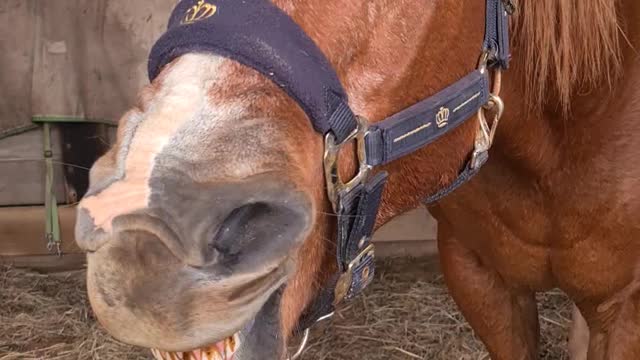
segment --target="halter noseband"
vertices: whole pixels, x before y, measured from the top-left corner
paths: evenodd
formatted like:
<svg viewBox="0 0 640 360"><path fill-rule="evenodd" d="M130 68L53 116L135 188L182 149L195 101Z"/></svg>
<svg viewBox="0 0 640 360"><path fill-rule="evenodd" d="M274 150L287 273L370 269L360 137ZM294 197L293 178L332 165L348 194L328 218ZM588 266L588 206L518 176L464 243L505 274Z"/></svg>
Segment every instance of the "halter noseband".
<svg viewBox="0 0 640 360"><path fill-rule="evenodd" d="M339 272L333 275L303 315L297 329L308 333L309 327L319 320L330 317L339 302L355 297L372 281L374 273L374 248L371 237L387 175L383 170L371 176L372 168L391 162L428 145L476 114L479 122L473 153L453 183L427 198L425 203L432 203L453 191L473 176L487 160L495 129L504 107L496 89L490 90L490 71L496 76L509 65L508 15L515 9L511 0L486 0L485 34L478 68L443 90L379 122L370 125L367 120L354 114L348 104L348 98L333 68L320 49L287 14L267 0L181 0L172 13L167 32L161 36L152 49L148 64L149 76L152 81L164 66L177 57L191 52L214 53L235 60L258 71L273 81L298 103L308 116L315 130L325 136L324 168L328 197L337 216L336 255ZM357 175L348 181L342 180L338 174L338 154L341 147L356 141L359 166ZM491 125L486 121L485 113L489 109L494 115ZM493 79L494 86L500 82Z"/></svg>

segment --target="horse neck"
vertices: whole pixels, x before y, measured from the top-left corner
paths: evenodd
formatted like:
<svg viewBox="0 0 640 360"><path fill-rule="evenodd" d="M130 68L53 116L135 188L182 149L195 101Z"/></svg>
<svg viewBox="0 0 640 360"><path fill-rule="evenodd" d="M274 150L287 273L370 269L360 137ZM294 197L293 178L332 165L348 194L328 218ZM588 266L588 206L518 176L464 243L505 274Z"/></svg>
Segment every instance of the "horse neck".
<svg viewBox="0 0 640 360"><path fill-rule="evenodd" d="M640 112L640 57L636 49L640 48L640 4L632 0L617 3L617 14L625 17L620 21L627 37L620 35L621 53L623 76L613 76L610 87L606 74L610 69L605 65L589 85L580 84L580 75L573 86L566 112L558 100L562 91L550 89L538 110L532 110L526 80L532 68L525 62L535 62L537 58L525 54L514 46L512 67L503 74L504 83L501 95L505 101L507 110L498 130L496 142L490 153L491 162L503 170L527 181L537 181L548 176L549 183L567 181L566 169L573 168L571 177L581 176L593 163L593 159L605 152L610 161L633 163L639 154L631 148L615 144L633 144L632 134L640 132L639 125L633 114ZM432 11L437 12L436 16L417 15L427 23L421 23L411 12L387 19L391 24L404 21L413 22L412 30L420 40L411 46L400 48L387 44L388 48L398 52L391 63L381 61L377 64L382 68L402 75L389 80L376 91L363 91L354 86L358 81L348 82L356 94L365 94L363 104L368 105L358 110L373 119L382 118L436 92L459 78L474 67L477 57L477 51L483 32L483 4L478 3L459 5L447 3ZM428 195L450 183L461 169L472 148L476 122L472 120L438 142L387 166L390 176L378 220L378 225L406 210L417 206ZM599 52L572 55L587 56L607 64L616 64L615 56L608 57L618 48L607 49L606 39L595 37L587 41L601 42ZM375 65L364 62L360 72L354 70L345 77L366 78L367 71L376 71ZM538 24L545 27L547 21L556 17L522 12L520 16L537 16ZM585 4L582 10L588 8L596 14L588 19L596 21L601 12L594 3ZM595 34L585 27L570 36L578 38L582 34ZM566 75L568 79L572 69L568 68L564 74L547 72L549 77ZM588 26L575 13L574 25ZM528 38L514 38L514 45L526 43ZM538 2L528 0L527 6L543 6ZM381 59L378 54L365 52L366 56ZM407 47L417 49L412 53L402 53ZM407 65L402 60L406 58L415 59ZM489 165L485 172L493 171L497 167ZM581 45L589 51L590 42ZM380 39L370 44L385 44ZM389 83L397 85L388 88ZM584 88L591 89L584 94Z"/></svg>
<svg viewBox="0 0 640 360"><path fill-rule="evenodd" d="M355 108L373 121L378 121L432 95L466 75L476 68L484 32L484 2L460 2L456 1L430 2L430 8L420 11L414 9L426 6L424 1L403 1L402 7L392 2L388 2L389 9L381 9L379 32L373 35L370 47L372 54L365 55L365 59L377 59L373 62L367 61L360 65L360 71L353 71L350 75L351 92L356 95ZM384 167L389 176L377 222L379 226L396 215L420 205L425 198L451 183L456 178L472 151L477 123L473 121L468 121L435 143L407 156L395 161ZM368 90L363 83L373 74L384 74L386 81L375 90Z"/></svg>
<svg viewBox="0 0 640 360"><path fill-rule="evenodd" d="M279 0L278 4L292 15L318 44L333 64L347 89L354 111L376 122L434 93L462 77L476 66L484 26L484 4L480 2L464 3L453 1L425 3L417 0L402 0L392 4L362 0L346 2L338 1ZM564 116L552 99L533 116L523 84L528 67L525 62L535 60L523 55L514 46L512 67L503 75L502 95L507 107L491 156L495 159L508 158L520 168L526 169L533 178L541 177L586 151L594 151L588 142L593 136L629 120L627 116L611 116L604 122L601 114L614 114L621 111L619 101L611 97L629 90L636 76L631 73L635 56L625 56L625 76L612 91L603 87L582 96L573 96L568 116ZM472 149L476 122L469 121L436 143L384 167L390 175L377 224L382 224L397 214L419 205L426 196L449 184L459 172ZM638 7L633 0L626 0L618 13L627 15L626 24L638 24ZM354 168L353 158L343 156L342 170L346 172ZM627 29L627 34L639 49L637 29ZM631 55L631 49L627 47L625 55ZM631 106L631 100L623 105Z"/></svg>
<svg viewBox="0 0 640 360"><path fill-rule="evenodd" d="M553 175L571 170L577 172L589 164L598 156L610 156L610 161L621 161L626 156L631 156L628 148L615 146L623 143L640 130L636 115L640 110L640 30L640 4L634 0L619 2L618 9L624 34L619 33L622 60L619 73L608 80L605 74L594 85L573 89L568 110L565 114L558 102L558 91L552 89L544 99L540 110L532 109L525 90L527 63L533 59L518 56L518 48L514 49L513 67L505 74L502 92L507 108L500 126L492 154L503 161L514 172L526 175L529 180L538 182L543 179L555 184L562 179Z"/></svg>
<svg viewBox="0 0 640 360"><path fill-rule="evenodd" d="M294 2L281 0L278 4L292 16L318 44L335 67L350 97L350 103L354 112L367 118L372 122L379 121L433 94L458 80L476 68L484 31L484 4L480 2L463 3L458 1L426 2L419 0L406 0L373 2L364 0L350 1L313 1L299 0ZM390 174L377 224L383 223L397 214L418 206L424 197L451 182L461 169L473 146L476 123L471 120L434 145L384 167ZM345 173L344 178L353 170L355 157L342 156L341 172Z"/></svg>

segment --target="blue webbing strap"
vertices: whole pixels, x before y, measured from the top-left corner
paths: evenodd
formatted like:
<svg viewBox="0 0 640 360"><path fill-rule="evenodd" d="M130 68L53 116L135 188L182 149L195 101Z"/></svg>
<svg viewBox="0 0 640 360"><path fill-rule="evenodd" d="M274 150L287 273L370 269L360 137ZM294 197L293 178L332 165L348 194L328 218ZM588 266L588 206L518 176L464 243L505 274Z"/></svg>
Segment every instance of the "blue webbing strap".
<svg viewBox="0 0 640 360"><path fill-rule="evenodd" d="M477 174L484 164L488 159L488 152L484 152L479 154L476 160L475 167L471 159L467 161L464 168L458 175L454 181L446 187L440 190L426 198L423 202L424 204L429 205L436 202L442 198L448 195L455 190L472 178L473 176Z"/></svg>
<svg viewBox="0 0 640 360"><path fill-rule="evenodd" d="M338 220L336 232L336 254L338 269L338 273L333 275L320 290L313 303L308 306L297 325L296 331L301 332L313 325L317 320L334 311L337 302L354 298L371 283L375 274L375 260L373 251L367 251L370 246L375 223L387 177L387 172L379 172L368 180L365 184L359 184L340 200L341 207L338 212ZM350 274L346 279L343 274Z"/></svg>
<svg viewBox="0 0 640 360"><path fill-rule="evenodd" d="M502 69L507 69L510 55L509 48L508 23L508 17L514 8L507 9L504 4L503 0L486 0L486 11L485 32L483 44L483 51L487 51L491 55L489 58L489 67L498 67ZM509 2L511 7L514 6Z"/></svg>
<svg viewBox="0 0 640 360"><path fill-rule="evenodd" d="M445 133L452 130L475 114L480 108L487 103L489 95L489 84L487 72L476 70L438 93L371 126L366 139L367 159L369 165L374 166L385 164L415 151L433 142ZM486 0L486 13L485 34L483 44L483 50L489 53L489 66L507 69L509 58L508 13L501 0Z"/></svg>
<svg viewBox="0 0 640 360"><path fill-rule="evenodd" d="M489 88L487 72L482 73L476 70L438 93L382 121L371 126L366 137L366 144L368 165L375 166L385 164L415 151L433 142L446 133L452 130L475 114L479 108L487 103L489 95Z"/></svg>

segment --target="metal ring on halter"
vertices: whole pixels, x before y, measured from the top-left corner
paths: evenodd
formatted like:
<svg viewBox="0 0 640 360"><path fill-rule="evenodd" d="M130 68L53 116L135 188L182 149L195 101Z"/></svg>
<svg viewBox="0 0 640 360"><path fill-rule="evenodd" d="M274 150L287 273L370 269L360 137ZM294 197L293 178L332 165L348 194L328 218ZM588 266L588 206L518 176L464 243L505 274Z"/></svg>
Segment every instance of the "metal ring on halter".
<svg viewBox="0 0 640 360"><path fill-rule="evenodd" d="M491 82L492 84L491 93L497 96L500 94L501 86L501 77L502 73L499 67L495 69L492 69L492 73ZM491 57L491 53L488 51L483 51L480 56L477 68L482 74L489 70L488 66L488 62Z"/></svg>
<svg viewBox="0 0 640 360"><path fill-rule="evenodd" d="M308 329L304 330L303 337L299 346L297 350L294 354L287 358L287 360L294 360L300 357L301 355L304 351L306 347L309 338L310 332L310 328L306 328Z"/></svg>
<svg viewBox="0 0 640 360"><path fill-rule="evenodd" d="M487 65L490 54L488 51L483 51L480 56L477 68L480 72L480 73L484 74L487 69Z"/></svg>
<svg viewBox="0 0 640 360"><path fill-rule="evenodd" d="M334 212L338 213L338 199L342 193L347 193L357 185L365 181L372 166L367 165L367 160L365 144L365 137L368 130L368 122L364 117L356 116L358 126L345 140L340 143L336 143L336 138L330 131L325 137L324 168L328 196L333 208ZM349 182L344 182L340 177L338 170L338 164L339 152L344 145L352 141L355 140L357 145L357 154L359 165L358 172Z"/></svg>
<svg viewBox="0 0 640 360"><path fill-rule="evenodd" d="M298 347L297 351L294 354L287 358L287 360L294 360L300 357L301 355L304 351L308 342L309 337L310 333L310 328L308 328L304 330L302 340ZM330 313L325 315L317 319L315 322L316 323L323 321L330 318L334 315L334 311Z"/></svg>

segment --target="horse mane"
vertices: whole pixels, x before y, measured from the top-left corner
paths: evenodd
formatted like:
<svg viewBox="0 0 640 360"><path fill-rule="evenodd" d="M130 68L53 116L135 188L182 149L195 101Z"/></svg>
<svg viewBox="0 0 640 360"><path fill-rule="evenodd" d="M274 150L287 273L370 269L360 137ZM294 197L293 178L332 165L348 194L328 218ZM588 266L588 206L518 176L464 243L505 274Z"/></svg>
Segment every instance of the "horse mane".
<svg viewBox="0 0 640 360"><path fill-rule="evenodd" d="M558 103L549 103L560 107L566 116L569 112L572 94L587 92L604 82L611 86L620 73L621 63L619 36L620 26L616 8L616 0L521 0L514 15L513 28L514 57L523 68L525 93L527 104L532 109L539 110L549 102L549 93L555 95Z"/></svg>

